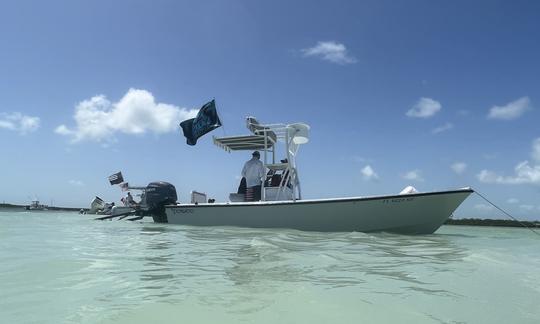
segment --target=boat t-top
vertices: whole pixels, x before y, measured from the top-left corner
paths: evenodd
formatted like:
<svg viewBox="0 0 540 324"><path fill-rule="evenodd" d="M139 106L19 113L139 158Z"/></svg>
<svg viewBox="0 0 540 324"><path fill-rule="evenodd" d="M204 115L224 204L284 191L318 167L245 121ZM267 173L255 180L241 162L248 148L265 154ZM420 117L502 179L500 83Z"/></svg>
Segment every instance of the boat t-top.
<svg viewBox="0 0 540 324"><path fill-rule="evenodd" d="M25 206L25 209L28 210L36 211L37 210L48 210L49 206L40 203L40 202L37 198L33 198L35 199L31 201L30 205Z"/></svg>

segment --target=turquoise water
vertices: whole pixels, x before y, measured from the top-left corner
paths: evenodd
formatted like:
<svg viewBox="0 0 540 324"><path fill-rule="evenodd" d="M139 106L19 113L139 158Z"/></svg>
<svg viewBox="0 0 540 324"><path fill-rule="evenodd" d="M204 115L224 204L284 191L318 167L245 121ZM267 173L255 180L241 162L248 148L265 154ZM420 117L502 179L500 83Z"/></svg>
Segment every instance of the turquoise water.
<svg viewBox="0 0 540 324"><path fill-rule="evenodd" d="M0 323L352 323L540 323L540 237L525 229L452 226L444 226L435 235L417 236L353 233L314 233L289 230L193 227L122 221L93 221L90 216L69 213L0 211Z"/></svg>

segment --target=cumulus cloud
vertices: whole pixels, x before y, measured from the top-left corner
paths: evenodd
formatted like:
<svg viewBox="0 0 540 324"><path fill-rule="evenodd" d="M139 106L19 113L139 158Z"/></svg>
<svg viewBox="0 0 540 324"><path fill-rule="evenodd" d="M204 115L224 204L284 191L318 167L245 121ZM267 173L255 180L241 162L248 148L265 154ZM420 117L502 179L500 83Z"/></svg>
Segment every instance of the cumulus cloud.
<svg viewBox="0 0 540 324"><path fill-rule="evenodd" d="M88 140L99 142L113 142L115 133L132 134L143 134L147 132L158 134L170 132L178 129L178 125L182 121L196 116L198 110L182 108L169 104L157 103L149 91L137 89L131 89L117 102L111 102L102 94L83 101L76 106L74 115L75 123L74 128L63 125L58 126L55 130L57 134L70 137L73 143Z"/></svg>
<svg viewBox="0 0 540 324"><path fill-rule="evenodd" d="M455 173L459 175L464 173L467 167L467 164L463 162L454 162L450 167Z"/></svg>
<svg viewBox="0 0 540 324"><path fill-rule="evenodd" d="M507 176L499 175L492 171L486 170L482 170L477 176L478 180L482 182L488 183L509 184L540 184L540 165L531 166L528 161L523 161L517 165L514 169L515 174L511 176Z"/></svg>
<svg viewBox="0 0 540 324"><path fill-rule="evenodd" d="M536 138L532 143L531 157L535 160L532 164L528 161L519 162L514 169L514 175L508 176L500 175L495 172L484 169L477 175L479 181L487 183L510 184L540 184L540 138Z"/></svg>
<svg viewBox="0 0 540 324"><path fill-rule="evenodd" d="M448 122L449 123L447 123L432 130L433 135L434 134L437 134L446 131L451 130L454 126L453 124Z"/></svg>
<svg viewBox="0 0 540 324"><path fill-rule="evenodd" d="M407 111L406 115L410 117L423 118L427 118L431 117L441 110L443 106L438 101L428 98L422 97L411 109Z"/></svg>
<svg viewBox="0 0 540 324"><path fill-rule="evenodd" d="M493 106L490 110L487 118L492 119L507 120L511 120L519 118L522 115L528 110L530 109L530 101L528 97L523 97L518 99L503 106Z"/></svg>
<svg viewBox="0 0 540 324"><path fill-rule="evenodd" d="M423 177L421 175L421 171L419 170L411 170L413 171L409 171L402 175L402 178L406 180L417 181L424 181Z"/></svg>
<svg viewBox="0 0 540 324"><path fill-rule="evenodd" d="M305 57L317 57L323 60L342 65L356 63L357 61L354 57L349 54L344 44L331 41L319 41L314 47L303 49L301 51Z"/></svg>
<svg viewBox="0 0 540 324"><path fill-rule="evenodd" d="M365 180L376 180L379 178L377 174L370 165L367 165L363 168L362 168L361 172Z"/></svg>
<svg viewBox="0 0 540 324"><path fill-rule="evenodd" d="M17 132L22 135L24 135L35 131L39 128L40 124L40 118L32 116L24 115L19 112L14 112L12 113L0 113L0 128Z"/></svg>

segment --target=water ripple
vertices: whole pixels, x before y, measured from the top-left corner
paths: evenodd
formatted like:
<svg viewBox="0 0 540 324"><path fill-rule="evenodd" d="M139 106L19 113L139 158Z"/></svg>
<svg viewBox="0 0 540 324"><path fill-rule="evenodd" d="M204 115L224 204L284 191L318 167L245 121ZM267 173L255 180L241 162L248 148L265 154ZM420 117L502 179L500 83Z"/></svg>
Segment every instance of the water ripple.
<svg viewBox="0 0 540 324"><path fill-rule="evenodd" d="M359 307L369 312L382 304L391 304L401 316L407 316L408 312L400 312L399 307L405 303L427 322L460 322L464 317L443 310L438 313L423 307L433 301L467 309L471 314L485 309L479 301L487 300L502 289L519 285L522 305L540 297L540 287L537 269L540 264L540 254L529 246L539 243L531 238L505 233L500 241L496 231L487 235L471 230L466 233L450 232L424 236L405 236L389 234L339 233L316 233L291 230L276 230L177 226L138 222L107 221L99 222L73 214L54 214L23 213L9 216L0 216L0 310L0 317L11 322L39 322L39 315L48 317L45 322L91 323L120 318L126 313L145 305L189 305L206 309L222 309L236 320L288 306L314 312L325 305L350 305L345 314ZM539 319L536 313L524 312L530 318ZM408 304L410 300L423 301L417 304ZM498 285L490 285L490 280L497 280ZM484 295L481 289L491 291ZM493 268L507 272L494 272Z"/></svg>

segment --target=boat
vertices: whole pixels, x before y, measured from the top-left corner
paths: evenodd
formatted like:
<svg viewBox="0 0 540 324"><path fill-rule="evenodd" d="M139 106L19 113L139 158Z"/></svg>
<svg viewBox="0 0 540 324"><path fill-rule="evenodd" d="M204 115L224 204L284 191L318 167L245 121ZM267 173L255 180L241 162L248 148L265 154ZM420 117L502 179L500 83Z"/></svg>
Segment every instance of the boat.
<svg viewBox="0 0 540 324"><path fill-rule="evenodd" d="M48 206L43 204L40 204L40 202L37 198L33 200L32 200L30 204L31 205L25 206L26 211L27 210L37 211L40 210L48 210Z"/></svg>
<svg viewBox="0 0 540 324"><path fill-rule="evenodd" d="M88 214L97 214L102 210L106 208L106 204L104 200L98 196L94 196L96 197L91 201L90 206L90 208L85 212Z"/></svg>
<svg viewBox="0 0 540 324"><path fill-rule="evenodd" d="M115 204L114 202L108 203L98 196L94 196L96 197L91 201L90 208L86 211L83 210L84 214L109 215L115 216L119 215L123 215L136 210L136 206L120 206ZM141 190L144 192L145 188L137 187L130 187L129 189Z"/></svg>
<svg viewBox="0 0 540 324"><path fill-rule="evenodd" d="M301 145L308 143L310 126L304 123L284 124L260 124L254 117L247 117L246 125L251 134L237 136L213 137L214 144L227 152L259 150L263 155L263 164L269 174L261 189L261 201L246 201L246 195L231 192L228 202L215 203L206 201L206 195L197 201L188 203L176 203L177 198L174 186L165 182L153 182L147 187L145 199L147 210L155 222L199 226L232 226L256 228L285 228L306 231L337 232L390 232L404 234L430 234L435 232L453 213L468 196L475 191L470 188L430 192L406 191L400 194L373 196L326 199L303 199L296 159ZM285 152L285 158L276 162L277 152Z"/></svg>

